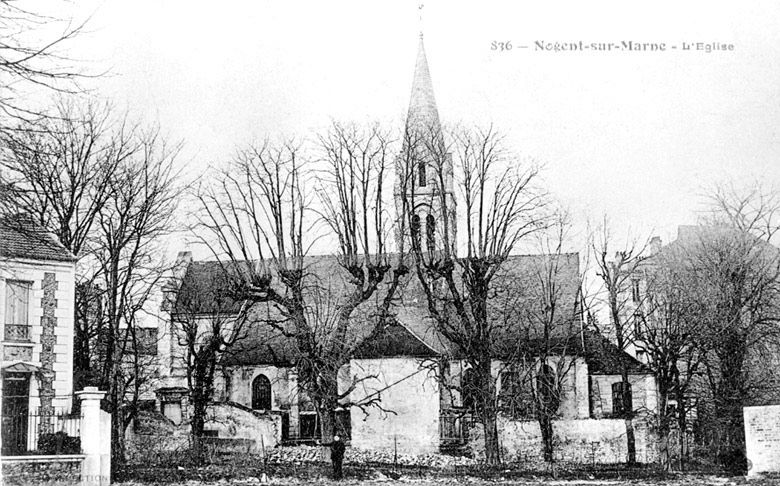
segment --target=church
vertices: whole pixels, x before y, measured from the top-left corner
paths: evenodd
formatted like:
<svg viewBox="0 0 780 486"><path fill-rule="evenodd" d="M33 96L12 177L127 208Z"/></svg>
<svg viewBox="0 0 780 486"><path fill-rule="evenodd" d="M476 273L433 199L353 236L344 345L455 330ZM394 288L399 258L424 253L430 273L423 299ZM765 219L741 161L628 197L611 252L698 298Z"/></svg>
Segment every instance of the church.
<svg viewBox="0 0 780 486"><path fill-rule="evenodd" d="M339 389L349 390L337 412L337 429L353 448L413 454L448 452L480 456L480 433L467 385L470 371L459 351L439 331L428 316L424 298L410 286L396 305L394 323L379 336L368 339L358 326L348 336L359 345L339 373ZM578 253L551 255L511 255L504 271L532 297L539 282L533 277L555 265L561 305L567 309L566 334L552 344L557 354L553 360L563 389L556 419L560 459L585 462L623 462L625 458L625 428L620 405L613 397L620 396L621 369L629 369L634 411L655 411L655 382L649 370L636 359L618 350L609 340L585 328L579 301L580 269ZM318 415L300 388L295 364L297 353L295 340L260 323L249 327L248 335L226 354L218 376L211 420L206 424L207 434L219 440L243 440L257 448L316 442L320 435ZM523 329L509 325L495 344L493 367L498 391L500 439L504 461L538 460L542 453L540 429L533 410L533 380L528 380L538 365L531 360L522 367L515 362L520 341ZM183 358L185 351L177 335L175 305L162 308L158 326L160 339L158 349L160 383L156 393L154 407L159 427L134 428L136 444L143 439L141 435L167 434L181 437L188 418L187 379ZM444 226L454 234L457 218L451 166L443 185L429 184L430 176L422 165L414 172L416 190L433 203L416 208L412 223L426 228L428 235L441 234ZM415 126L438 127L440 123L430 71L421 35L415 65L406 129ZM207 284L222 269L218 261L193 261L190 251L179 253L172 298L186 290L191 295L206 291ZM307 268L330 285L339 286L344 277L334 255L307 256ZM649 428L637 427L637 459L647 462L655 460L654 446ZM440 189L452 200L448 214L436 208ZM397 207L403 186L396 181L394 194ZM259 305L256 316L269 310ZM204 319L210 310L203 309Z"/></svg>

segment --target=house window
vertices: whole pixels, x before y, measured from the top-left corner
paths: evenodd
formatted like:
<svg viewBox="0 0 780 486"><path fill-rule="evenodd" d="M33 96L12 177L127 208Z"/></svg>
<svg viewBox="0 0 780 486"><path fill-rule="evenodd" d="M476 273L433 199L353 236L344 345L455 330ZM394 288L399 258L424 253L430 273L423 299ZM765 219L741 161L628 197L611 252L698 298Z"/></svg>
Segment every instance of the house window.
<svg viewBox="0 0 780 486"><path fill-rule="evenodd" d="M640 301L640 289L639 285L640 283L638 279L633 279L632 282L632 299L634 303L639 303Z"/></svg>
<svg viewBox="0 0 780 486"><path fill-rule="evenodd" d="M425 187L427 184L425 163L421 161L421 162L418 163L418 185L421 187Z"/></svg>
<svg viewBox="0 0 780 486"><path fill-rule="evenodd" d="M157 328L135 328L135 345L133 347L132 336L128 334L128 349L135 349L139 356L157 356Z"/></svg>
<svg viewBox="0 0 780 486"><path fill-rule="evenodd" d="M614 416L622 416L633 411L632 402L632 392L630 383L625 383L621 382L612 383L612 391L613 413ZM623 391L624 384L626 388L626 407L624 407Z"/></svg>
<svg viewBox="0 0 780 486"><path fill-rule="evenodd" d="M271 387L270 380L264 375L260 374L252 381L252 403L251 408L257 410L271 410Z"/></svg>
<svg viewBox="0 0 780 486"><path fill-rule="evenodd" d="M8 341L30 341L29 308L29 303L31 283L25 282L8 280L6 283L6 310L4 332L4 339Z"/></svg>
<svg viewBox="0 0 780 486"><path fill-rule="evenodd" d="M429 251L435 251L435 220L433 216L429 214L426 218L426 234L427 246Z"/></svg>

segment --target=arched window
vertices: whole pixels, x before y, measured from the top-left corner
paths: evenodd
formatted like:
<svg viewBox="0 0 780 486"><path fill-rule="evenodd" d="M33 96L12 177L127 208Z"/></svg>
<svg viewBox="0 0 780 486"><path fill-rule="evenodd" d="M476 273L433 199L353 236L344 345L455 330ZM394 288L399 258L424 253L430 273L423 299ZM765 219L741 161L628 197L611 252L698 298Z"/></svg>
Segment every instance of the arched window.
<svg viewBox="0 0 780 486"><path fill-rule="evenodd" d="M435 251L435 220L433 216L429 214L426 218L426 240L427 246L429 251Z"/></svg>
<svg viewBox="0 0 780 486"><path fill-rule="evenodd" d="M252 401L251 408L257 410L271 410L271 385L269 379L264 375L260 374L252 381Z"/></svg>
<svg viewBox="0 0 780 486"><path fill-rule="evenodd" d="M419 248L420 246L420 230L421 232L420 223L420 216L416 214L412 216L411 227L411 232L414 244Z"/></svg>
<svg viewBox="0 0 780 486"><path fill-rule="evenodd" d="M423 187L427 185L426 172L425 164L422 160L418 164L418 186Z"/></svg>

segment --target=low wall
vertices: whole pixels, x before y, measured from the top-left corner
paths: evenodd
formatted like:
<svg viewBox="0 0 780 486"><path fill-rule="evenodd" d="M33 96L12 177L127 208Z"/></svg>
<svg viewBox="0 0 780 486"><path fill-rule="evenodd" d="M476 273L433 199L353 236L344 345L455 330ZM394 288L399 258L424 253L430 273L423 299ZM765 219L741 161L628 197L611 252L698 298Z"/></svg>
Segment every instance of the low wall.
<svg viewBox="0 0 780 486"><path fill-rule="evenodd" d="M204 444L222 451L258 452L265 448L274 448L281 441L281 414L273 412L257 412L237 404L229 403L212 404L208 409L204 431L210 435L204 438ZM138 417L135 425L128 427L126 434L126 451L128 459L133 462L166 461L166 458L159 453L173 454L187 452L191 446L190 431L190 422L182 422L178 426L159 412L142 412Z"/></svg>
<svg viewBox="0 0 780 486"><path fill-rule="evenodd" d="M209 407L208 418L205 426L206 430L216 431L218 438L235 439L241 439L255 444L250 447L250 451L260 451L264 448L272 448L279 444L281 437L281 417L280 413L254 411L246 407L231 403L220 403Z"/></svg>
<svg viewBox="0 0 780 486"><path fill-rule="evenodd" d="M554 425L554 456L556 461L586 464L590 463L601 464L624 463L627 459L627 450L625 420L619 419L580 419L578 420L555 420ZM532 462L543 461L543 445L540 427L537 421L516 421L499 416L498 425L500 446L503 460L509 462ZM635 420L635 433L637 462L650 463L657 461L657 449L652 431L645 421ZM476 457L484 457L484 442L481 425L471 428L469 444Z"/></svg>
<svg viewBox="0 0 780 486"><path fill-rule="evenodd" d="M81 470L85 455L61 455L57 456L30 456L2 457L2 481L5 486L25 486L35 484L79 485L81 480Z"/></svg>

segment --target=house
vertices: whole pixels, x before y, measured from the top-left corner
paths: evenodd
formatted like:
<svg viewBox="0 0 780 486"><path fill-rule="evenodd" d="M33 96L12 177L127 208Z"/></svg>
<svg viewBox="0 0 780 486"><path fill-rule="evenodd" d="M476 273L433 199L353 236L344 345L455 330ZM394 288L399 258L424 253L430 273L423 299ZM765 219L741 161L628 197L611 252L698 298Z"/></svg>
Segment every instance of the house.
<svg viewBox="0 0 780 486"><path fill-rule="evenodd" d="M579 254L512 255L501 271L516 313L496 327L493 372L501 405L501 441L509 457L531 459L539 450L540 435L532 399L538 372L552 373L561 384L561 398L556 417L567 459L621 463L626 457L620 445L625 442L624 410L613 397L620 393L622 369L629 369L634 410L653 411L655 406L655 383L647 368L597 334L584 330L579 309ZM447 340L430 320L424 295L409 278L394 310L394 321L375 336L366 325L368 309L357 308L343 339L353 351L347 363L339 370L339 391L344 395L337 411L337 430L349 437L352 447L418 454L468 447L478 442L473 411L473 397L469 395L469 371L462 350ZM259 420L279 424L278 435L264 444L313 441L319 437L319 418L300 384L296 365L301 355L282 314L272 305L253 304L245 336L227 351L218 374L216 401L256 412ZM217 309L200 303L213 302L211 282L226 269L219 261L192 261L191 253L181 252L161 326L159 410L176 423L186 422L187 380L181 335L177 333L178 296L186 295L202 325L198 332L204 332L218 313L235 316L241 304L227 301ZM439 119L428 65L421 38L414 78L406 130L438 128ZM458 217L454 210L447 214L438 207L442 190L455 208L452 176L440 187L430 182L423 164L415 170L415 183L427 202L416 208L412 224L426 224L429 234L440 234L442 222L449 218L452 232ZM554 335L544 337L529 323L525 312L540 298L539 275L554 266L563 323ZM338 290L346 287L346 277L334 256L307 256L304 261L307 274L316 276L319 288L335 290L332 304L338 305ZM652 446L645 433L643 447L645 460L653 460ZM231 435L231 431L214 424L211 433ZM397 182L395 189L396 205L402 189Z"/></svg>
<svg viewBox="0 0 780 486"><path fill-rule="evenodd" d="M31 221L20 217L5 217L0 222L0 322L3 328L2 345L2 455L18 455L35 449L35 437L53 424L39 418L71 410L73 388L73 339L75 257L53 237ZM37 434L30 420L36 420Z"/></svg>

